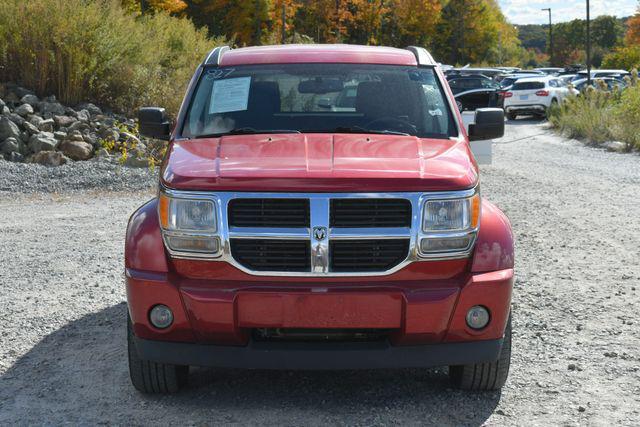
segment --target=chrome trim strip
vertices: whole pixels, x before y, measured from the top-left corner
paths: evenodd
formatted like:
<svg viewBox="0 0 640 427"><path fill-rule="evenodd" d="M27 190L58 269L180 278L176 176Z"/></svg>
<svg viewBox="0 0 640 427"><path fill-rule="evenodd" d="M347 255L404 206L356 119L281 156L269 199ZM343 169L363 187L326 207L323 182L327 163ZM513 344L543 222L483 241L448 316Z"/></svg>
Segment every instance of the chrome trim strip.
<svg viewBox="0 0 640 427"><path fill-rule="evenodd" d="M393 239L404 238L411 239L411 227L382 227L378 228L330 228L330 235L332 240L351 240L374 239Z"/></svg>
<svg viewBox="0 0 640 427"><path fill-rule="evenodd" d="M257 276L331 277L350 277L383 276L393 274L414 262L468 258L472 252L478 229L461 232L446 233L422 232L422 207L427 200L436 200L471 197L479 190L477 188L461 191L420 193L412 192L390 193L275 193L263 192L203 192L179 191L163 188L159 190L171 197L196 198L205 198L215 202L218 220L216 236L220 238L221 252L214 257L207 254L182 253L171 250L164 244L171 257L179 259L194 259L227 262L245 273ZM302 272L253 271L238 263L231 254L229 238L241 238L245 239L268 238L287 240L304 240L311 241L312 253L311 265L312 271ZM329 240L381 239L406 238L410 240L408 253L406 259L391 269L383 272L357 272L339 273L329 271ZM398 198L410 200L412 207L411 227L385 228L329 228L329 208L330 200L340 198ZM309 199L310 203L311 224L309 228L282 228L228 227L228 202L236 198L300 198ZM463 251L420 255L419 243L422 238L443 236L450 236L473 234L472 243ZM314 232L314 228L325 228L324 237L318 240Z"/></svg>
<svg viewBox="0 0 640 427"><path fill-rule="evenodd" d="M309 239L311 231L310 228L269 228L237 227L229 227L229 233L228 231L229 238L234 238L253 239L258 238L267 239L271 238L284 240L291 239Z"/></svg>

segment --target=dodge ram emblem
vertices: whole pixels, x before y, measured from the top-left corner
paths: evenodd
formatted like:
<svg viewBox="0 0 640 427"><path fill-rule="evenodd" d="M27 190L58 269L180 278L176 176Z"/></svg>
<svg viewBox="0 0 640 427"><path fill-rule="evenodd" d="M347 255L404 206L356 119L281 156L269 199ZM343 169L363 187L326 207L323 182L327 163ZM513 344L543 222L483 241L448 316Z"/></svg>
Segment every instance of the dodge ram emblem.
<svg viewBox="0 0 640 427"><path fill-rule="evenodd" d="M326 227L314 227L313 230L313 235L315 239L315 240L320 241L324 240L327 234L327 231Z"/></svg>

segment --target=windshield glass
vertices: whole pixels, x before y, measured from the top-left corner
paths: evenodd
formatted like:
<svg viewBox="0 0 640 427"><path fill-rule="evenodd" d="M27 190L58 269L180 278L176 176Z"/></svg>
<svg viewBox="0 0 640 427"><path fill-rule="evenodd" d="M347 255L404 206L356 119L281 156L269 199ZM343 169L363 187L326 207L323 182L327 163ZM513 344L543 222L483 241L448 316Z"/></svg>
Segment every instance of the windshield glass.
<svg viewBox="0 0 640 427"><path fill-rule="evenodd" d="M339 133L384 133L436 138L447 138L456 134L454 123L441 86L433 69L406 66L355 64L282 64L206 69L201 77L185 119L182 136L190 138L248 133L306 132Z"/></svg>

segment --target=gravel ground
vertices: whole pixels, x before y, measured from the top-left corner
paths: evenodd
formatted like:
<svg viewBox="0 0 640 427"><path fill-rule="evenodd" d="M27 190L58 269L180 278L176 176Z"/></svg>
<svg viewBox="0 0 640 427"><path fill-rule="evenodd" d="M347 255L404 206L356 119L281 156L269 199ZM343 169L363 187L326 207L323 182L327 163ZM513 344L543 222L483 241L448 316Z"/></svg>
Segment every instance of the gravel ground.
<svg viewBox="0 0 640 427"><path fill-rule="evenodd" d="M37 193L41 192L56 193L80 190L99 189L103 191L138 191L153 188L158 170L152 171L148 168L136 168L124 167L112 160L96 158L89 161L73 162L57 167L45 167L41 165L29 163L15 163L4 161L0 158L0 198L5 192L12 193Z"/></svg>
<svg viewBox="0 0 640 427"><path fill-rule="evenodd" d="M640 159L637 155L609 153L556 137L538 123L519 121L508 126L507 136L495 147L494 164L483 168L482 185L484 195L500 206L510 217L517 237L517 281L514 296L514 351L511 375L502 393L475 394L449 390L445 369L428 370L341 372L279 372L201 369L191 372L192 386L175 396L144 397L129 385L125 349L125 298L122 276L123 236L128 215L153 194L151 190L123 193L98 191L98 187L117 189L148 189L154 178L139 171L121 170L115 181L105 168L94 174L88 165L51 169L0 164L0 210L0 354L0 424L181 424L372 425L376 424L495 425L637 425L640 421L640 322L636 315L640 302ZM25 178L32 189L89 188L80 192L16 194L16 185ZM27 178L17 174L22 167L28 168ZM47 185L49 175L55 177L57 184Z"/></svg>

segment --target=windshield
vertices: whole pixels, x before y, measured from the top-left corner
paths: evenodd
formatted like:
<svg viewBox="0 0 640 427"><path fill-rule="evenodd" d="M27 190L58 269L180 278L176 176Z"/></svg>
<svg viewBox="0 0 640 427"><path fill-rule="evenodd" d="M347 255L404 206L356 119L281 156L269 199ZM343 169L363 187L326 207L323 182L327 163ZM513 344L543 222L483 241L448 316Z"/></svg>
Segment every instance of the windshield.
<svg viewBox="0 0 640 427"><path fill-rule="evenodd" d="M355 64L323 64L282 64L206 69L201 77L185 119L182 136L189 138L220 136L225 134L302 132L309 133L382 133L437 138L447 138L456 134L453 120L442 88L433 69L406 66Z"/></svg>

